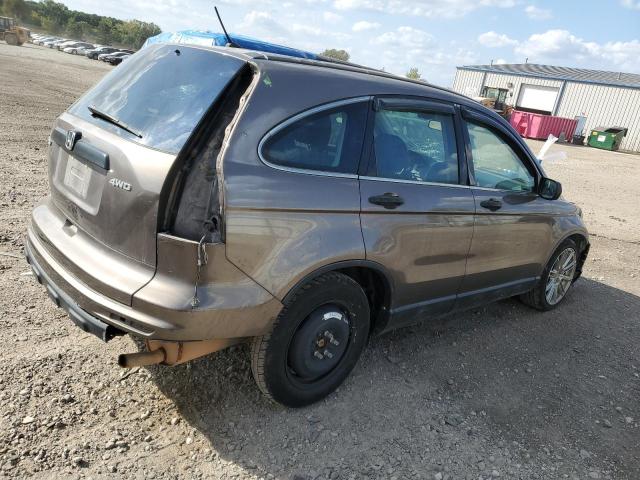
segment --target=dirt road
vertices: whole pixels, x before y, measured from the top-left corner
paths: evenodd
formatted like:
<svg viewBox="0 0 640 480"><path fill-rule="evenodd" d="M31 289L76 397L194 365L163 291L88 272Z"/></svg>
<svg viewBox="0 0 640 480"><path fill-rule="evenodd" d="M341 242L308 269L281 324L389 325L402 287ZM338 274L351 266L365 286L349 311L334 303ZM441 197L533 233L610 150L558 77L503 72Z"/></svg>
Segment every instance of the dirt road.
<svg viewBox="0 0 640 480"><path fill-rule="evenodd" d="M366 353L345 385L320 404L301 410L288 410L266 403L253 382L244 346L179 367L123 371L114 363L118 353L137 348L129 337L105 344L74 327L35 281L22 257L23 237L30 209L47 193L46 164L47 138L54 118L112 67L101 63L33 46L18 48L0 44L0 405L0 478L116 478L441 479L640 479L640 216L639 201L640 156L608 153L582 147L563 146L570 159L547 167L549 175L563 182L566 197L582 205L586 220L594 234L585 274L559 309L542 315L513 299L372 339Z"/></svg>

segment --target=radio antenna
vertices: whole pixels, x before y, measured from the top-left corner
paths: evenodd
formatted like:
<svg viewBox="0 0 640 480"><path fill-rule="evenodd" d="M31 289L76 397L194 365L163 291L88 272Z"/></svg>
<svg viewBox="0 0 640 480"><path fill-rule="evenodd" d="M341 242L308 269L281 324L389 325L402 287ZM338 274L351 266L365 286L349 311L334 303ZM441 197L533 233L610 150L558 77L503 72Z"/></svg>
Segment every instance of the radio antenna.
<svg viewBox="0 0 640 480"><path fill-rule="evenodd" d="M238 45L233 42L230 37L223 23L217 7L218 6L214 6L214 9L221 27L226 37L228 46L234 47L238 48Z"/></svg>

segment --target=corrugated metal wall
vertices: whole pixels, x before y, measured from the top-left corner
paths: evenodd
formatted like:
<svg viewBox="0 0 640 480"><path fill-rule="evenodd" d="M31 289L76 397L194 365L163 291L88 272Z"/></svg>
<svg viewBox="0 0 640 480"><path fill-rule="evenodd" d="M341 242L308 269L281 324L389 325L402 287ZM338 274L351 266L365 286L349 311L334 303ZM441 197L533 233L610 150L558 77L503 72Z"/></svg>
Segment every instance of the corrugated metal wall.
<svg viewBox="0 0 640 480"><path fill-rule="evenodd" d="M459 70L458 68L454 81L453 90L464 95L471 97L480 96L482 85L482 81L484 76L484 72L464 70Z"/></svg>
<svg viewBox="0 0 640 480"><path fill-rule="evenodd" d="M567 82L564 93L558 111L559 116L573 118L578 115L587 116L586 131L587 135L593 128L601 126L619 126L628 128L628 132L619 148L640 153L640 89L635 89L578 83Z"/></svg>
<svg viewBox="0 0 640 480"><path fill-rule="evenodd" d="M532 77L504 74L488 73L477 71L457 69L452 90L468 96L479 96L483 86L487 86L499 88L508 88L507 84L512 83L512 96L507 98L507 104L515 105L520 91L521 83L560 88L561 96L557 111L558 116L572 118L579 115L587 116L586 128L585 133L598 126L619 126L628 128L628 133L619 148L640 153L640 89L636 89L579 83L567 81L563 93L562 88L563 81Z"/></svg>

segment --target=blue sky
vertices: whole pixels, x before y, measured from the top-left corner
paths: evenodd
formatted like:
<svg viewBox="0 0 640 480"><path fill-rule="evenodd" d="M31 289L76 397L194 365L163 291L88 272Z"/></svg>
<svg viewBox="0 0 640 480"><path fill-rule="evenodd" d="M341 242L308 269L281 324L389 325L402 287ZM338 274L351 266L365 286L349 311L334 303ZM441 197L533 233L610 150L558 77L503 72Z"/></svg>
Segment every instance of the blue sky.
<svg viewBox="0 0 640 480"><path fill-rule="evenodd" d="M450 87L458 65L490 63L522 63L527 57L529 62L640 73L640 0L565 1L561 0L306 0L287 1L267 0L146 0L138 1L114 0L61 0L71 8L126 19L134 18L155 22L165 31L193 28L220 31L212 6L218 4L228 30L291 46L318 52L328 48L346 49L354 62L400 74L415 66L428 81Z"/></svg>

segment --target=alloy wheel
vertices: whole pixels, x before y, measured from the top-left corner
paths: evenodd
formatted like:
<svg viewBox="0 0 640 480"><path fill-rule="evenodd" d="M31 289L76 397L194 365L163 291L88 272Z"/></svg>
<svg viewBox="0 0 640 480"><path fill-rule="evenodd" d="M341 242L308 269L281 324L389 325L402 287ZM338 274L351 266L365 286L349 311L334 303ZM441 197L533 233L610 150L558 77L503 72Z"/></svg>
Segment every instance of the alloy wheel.
<svg viewBox="0 0 640 480"><path fill-rule="evenodd" d="M545 296L546 300L549 305L555 305L563 299L570 287L574 277L577 266L577 259L575 250L572 248L566 248L558 255L549 273L545 290Z"/></svg>

